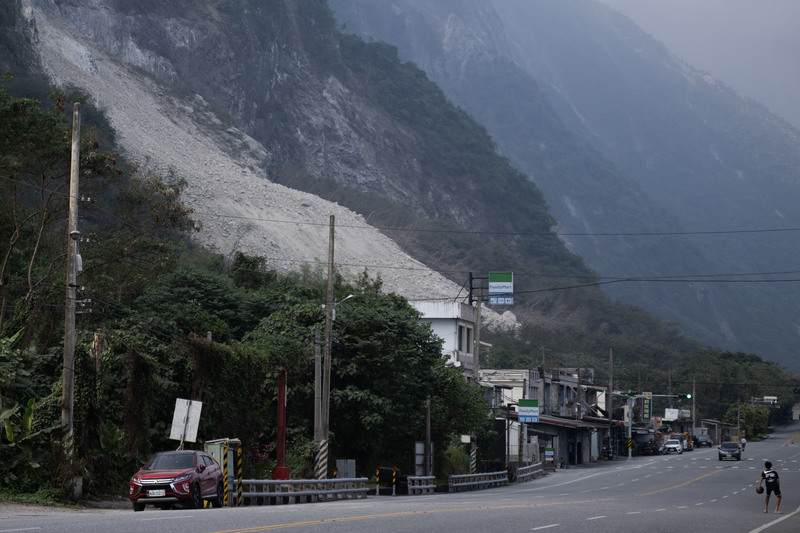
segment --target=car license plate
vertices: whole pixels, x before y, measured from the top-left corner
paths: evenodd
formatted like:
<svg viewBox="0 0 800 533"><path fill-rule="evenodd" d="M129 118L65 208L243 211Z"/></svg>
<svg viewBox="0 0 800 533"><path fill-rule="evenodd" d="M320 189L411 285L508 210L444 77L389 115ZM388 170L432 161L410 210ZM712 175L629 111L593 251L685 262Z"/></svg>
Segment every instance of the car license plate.
<svg viewBox="0 0 800 533"><path fill-rule="evenodd" d="M165 490L163 489L156 489L152 490L148 490L147 493L148 497L161 497L165 496Z"/></svg>

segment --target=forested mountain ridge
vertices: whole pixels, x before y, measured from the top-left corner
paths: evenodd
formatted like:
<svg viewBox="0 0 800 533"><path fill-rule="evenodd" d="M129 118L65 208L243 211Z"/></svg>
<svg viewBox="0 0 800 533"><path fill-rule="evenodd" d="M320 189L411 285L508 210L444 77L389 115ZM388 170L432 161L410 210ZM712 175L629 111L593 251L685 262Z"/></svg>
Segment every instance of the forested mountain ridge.
<svg viewBox="0 0 800 533"><path fill-rule="evenodd" d="M680 60L625 17L594 0L560 2L556 0L483 2L460 0L446 2L330 0L343 30L398 46L400 56L419 65L452 99L486 126L501 151L542 190L564 241L610 283L604 287L609 294L649 309L692 336L714 345L756 353L791 366L798 365L794 353L800 320L794 304L800 294L792 272L798 259L792 230L800 227L795 205L800 195L800 146L798 131L768 110Z"/></svg>
<svg viewBox="0 0 800 533"><path fill-rule="evenodd" d="M309 0L175 2L0 0L0 70L12 72L0 78L0 239L2 311L0 315L0 422L5 425L0 451L5 468L0 483L24 491L74 486L72 466L79 467L91 494L126 492L129 476L151 451L169 449L169 408L177 397L203 401L202 439L234 434L244 442L246 477L267 478L273 465L281 384L286 377L288 458L294 477L309 478L316 448L312 435L318 336L324 313L321 301L345 301L331 330L331 457L354 457L367 476L373 464L411 465L410 443L423 437L428 412L439 466L464 433L476 433L480 457L490 458L497 434L483 388L463 379L462 369L446 368L440 340L404 298L466 299L465 278L505 268L515 271L515 306L522 323L511 331L484 327L481 338L494 346L481 352L482 366L495 368L590 367L597 384L609 377L608 354L614 352L614 384L641 390L666 391L695 384L704 389L698 416L734 421L741 396L779 395L782 406L790 405L797 379L784 369L753 354L715 352L633 306L613 301L599 290L597 277L559 238L541 190L497 152L488 131L457 106L414 64L399 61L395 47L339 32L326 2ZM75 290L82 312L77 317L74 367L67 358L64 289L71 102L83 101L80 219L82 267ZM543 107L540 114L559 135L543 135L542 169L553 166L571 179L585 169L605 180L621 179L614 169ZM70 446L57 446L65 420L63 392L74 369L75 461L66 459ZM336 218L334 295L326 297L325 257L332 213ZM645 199L631 179L628 194ZM782 413L775 409L763 418L778 419ZM484 305L481 315L497 317Z"/></svg>
<svg viewBox="0 0 800 533"><path fill-rule="evenodd" d="M134 160L175 169L179 176L191 176L186 197L204 213L256 209L258 215L249 220L205 218L199 238L227 255L235 245L291 265L323 256L326 233L313 228L295 239L287 227L269 224L255 232L266 206L254 205L254 196L243 194L244 183L212 190L193 190L193 185L207 181L207 187L231 174L201 153L185 158L179 151L196 150L186 131L196 138L214 119L212 111L233 125L211 141L238 158L242 176L260 187L271 187L266 201L269 208L289 205L276 197L276 182L318 193L356 209L374 225L400 229L386 233L413 253L423 254L426 264L447 272L460 286L470 273L525 266L540 275L592 276L578 257L568 252L552 231L554 223L537 188L496 153L487 131L450 103L414 64L400 64L393 47L365 43L337 32L325 2L206 4L199 12L178 4L151 11L140 3L115 2L115 9L96 10L91 4L57 4L30 2L29 25L39 30L41 55L56 82L82 86L109 114L124 147ZM458 290L425 287L432 275L380 262L358 236L338 239L337 263L381 273L387 288L411 297L456 296ZM577 300L558 292L533 296L530 308L545 307L554 321L588 313ZM520 276L520 288L538 289L554 283L546 278L530 281ZM170 143L147 137L145 130L163 131L169 127ZM148 104L126 110L128 95L133 91ZM302 205L285 216L306 218L302 200L290 200ZM62 47L52 40L77 38L80 46ZM132 67L147 73L147 77L121 71ZM604 300L599 293L588 291L583 298ZM315 32L301 31L300 26L317 28ZM298 250L311 243L317 250ZM426 237L439 234L438 242Z"/></svg>
<svg viewBox="0 0 800 533"><path fill-rule="evenodd" d="M277 182L317 194L353 208L428 265L444 271L460 286L470 272L514 269L519 293L513 311L543 325L575 328L597 334L621 334L638 321L626 315L636 310L615 306L590 286L598 281L579 256L568 252L552 231L557 226L574 251L579 249L578 238L570 239L567 223L553 218L536 183L548 183L540 176L556 176L566 199L551 203L556 214L567 205L590 230L611 211L605 203L623 198L630 209L613 213L631 223L655 219L649 227L680 229L680 222L581 138L568 130L543 96L528 102L544 128L521 144L539 147L535 172L520 173L494 152L492 138L463 111L453 106L414 64L398 62L393 46L362 41L338 31L325 2L207 3L199 7L180 2L165 7L119 0L99 11L92 3L22 2L23 12L54 81L84 87L109 114L130 157L144 164L165 167L188 179L187 200L206 216L199 240L227 256L241 248L285 267L324 258L325 220L316 201L273 185ZM343 265L380 272L388 288L410 296L434 296L425 285L436 277L386 265L396 259L365 261L359 235L340 237L336 258ZM508 79L541 96L541 91L509 61L497 61L507 76L494 78L499 90ZM135 89L142 98L155 98L130 115L119 95ZM208 142L239 159L231 166L198 151ZM285 220L306 220L315 213L311 226L297 234L286 229ZM509 124L530 124L524 113L512 110L505 115ZM595 248L615 257L619 252L595 235ZM703 255L685 241L678 246L679 256ZM195 147L195 140L215 128L224 133ZM78 40L67 48L47 40L46 35ZM144 130L168 131L169 143L144 134ZM578 179L584 174L609 187L586 186ZM632 247L630 236L615 236L621 247ZM116 88L106 82L119 71L124 74ZM270 221L273 210L289 206L289 211ZM439 287L434 294L455 294L457 290ZM473 20L501 20L477 13ZM711 302L713 287L700 290ZM336 231L350 232L350 220ZM575 285L581 290L552 290ZM693 304L705 311L707 301ZM156 112L144 118L151 105ZM725 310L732 305L712 303ZM295 195L288 203L282 194Z"/></svg>

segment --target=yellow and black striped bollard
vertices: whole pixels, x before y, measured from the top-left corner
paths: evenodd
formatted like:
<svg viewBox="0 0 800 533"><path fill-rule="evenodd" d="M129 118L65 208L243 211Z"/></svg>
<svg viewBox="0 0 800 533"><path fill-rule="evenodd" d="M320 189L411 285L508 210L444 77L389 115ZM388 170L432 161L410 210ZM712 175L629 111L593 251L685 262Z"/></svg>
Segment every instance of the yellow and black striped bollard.
<svg viewBox="0 0 800 533"><path fill-rule="evenodd" d="M242 452L242 447L243 446L239 445L236 450L236 463L237 485L237 506L242 506L243 502L243 475Z"/></svg>

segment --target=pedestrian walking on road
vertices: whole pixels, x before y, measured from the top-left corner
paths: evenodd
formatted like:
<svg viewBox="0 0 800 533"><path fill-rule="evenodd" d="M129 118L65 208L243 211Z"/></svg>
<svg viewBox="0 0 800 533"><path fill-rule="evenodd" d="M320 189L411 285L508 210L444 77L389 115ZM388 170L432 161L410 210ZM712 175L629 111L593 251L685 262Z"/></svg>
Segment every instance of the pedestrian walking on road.
<svg viewBox="0 0 800 533"><path fill-rule="evenodd" d="M746 446L747 442L746 438L742 437L741 442L742 451L744 451Z"/></svg>
<svg viewBox="0 0 800 533"><path fill-rule="evenodd" d="M776 498L775 509L774 513L779 513L779 508L781 500L780 480L777 472L772 469L772 463L769 461L765 461L765 469L762 473L758 481L758 486L757 490L761 488L762 482L765 484L766 492L764 508L764 512L767 514L770 496L774 491Z"/></svg>

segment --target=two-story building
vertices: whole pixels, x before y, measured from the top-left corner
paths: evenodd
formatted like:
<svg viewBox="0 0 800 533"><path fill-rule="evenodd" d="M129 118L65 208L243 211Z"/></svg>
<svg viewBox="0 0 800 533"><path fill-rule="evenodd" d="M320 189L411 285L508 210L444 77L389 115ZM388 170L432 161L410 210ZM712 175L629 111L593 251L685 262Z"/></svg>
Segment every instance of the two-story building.
<svg viewBox="0 0 800 533"><path fill-rule="evenodd" d="M499 413L496 429L502 436L495 449L495 459L511 465L539 461L555 466L562 464L577 464L596 460L601 457L603 446L611 441L611 419L597 406L604 406L607 388L603 386L579 383L577 372L564 370L546 372L541 368L533 370L517 369L481 369L475 352L478 345L480 354L491 346L476 341L477 309L465 303L448 301L429 301L422 300L408 302L422 314L422 320L430 323L434 333L444 340L443 352L447 357L447 363L462 367L466 378L471 379L484 388L493 408ZM518 404L520 399L537 399L539 404L539 422L523 424L518 421Z"/></svg>
<svg viewBox="0 0 800 533"><path fill-rule="evenodd" d="M447 363L463 367L465 375L474 375L477 369L475 355L476 343L475 343L477 312L476 308L465 303L439 300L432 301L421 300L408 302L422 314L422 320L430 324L434 333L444 341L443 352L448 358Z"/></svg>
<svg viewBox="0 0 800 533"><path fill-rule="evenodd" d="M558 370L547 372L540 368L535 370L507 369L480 369L480 381L484 384L490 383L503 392L496 430L503 435L494 454L505 457L509 466L534 460L553 466L582 463L597 460L601 457L604 444L608 444L612 437L611 430L613 423L598 406L604 405L607 387L579 382L577 372ZM538 401L539 411L538 423L521 423L518 419L520 399Z"/></svg>

